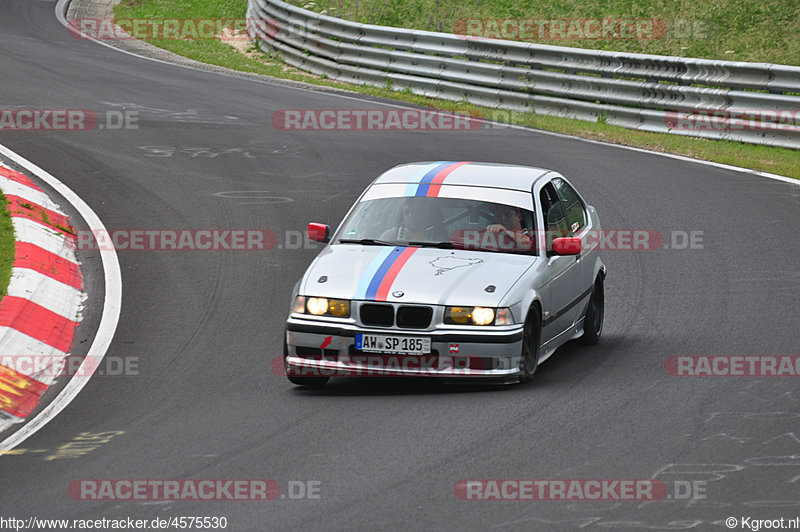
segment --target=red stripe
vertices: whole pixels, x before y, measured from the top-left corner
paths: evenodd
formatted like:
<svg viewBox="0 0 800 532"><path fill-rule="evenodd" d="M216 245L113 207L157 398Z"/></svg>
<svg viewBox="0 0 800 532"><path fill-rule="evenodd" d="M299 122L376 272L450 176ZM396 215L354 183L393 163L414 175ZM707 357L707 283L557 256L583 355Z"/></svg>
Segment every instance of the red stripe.
<svg viewBox="0 0 800 532"><path fill-rule="evenodd" d="M15 260L13 267L30 269L68 285L78 290L82 289L82 273L79 265L61 257L33 244L24 242L16 242Z"/></svg>
<svg viewBox="0 0 800 532"><path fill-rule="evenodd" d="M42 190L36 185L25 175L0 165L0 176L4 177L32 188L38 191Z"/></svg>
<svg viewBox="0 0 800 532"><path fill-rule="evenodd" d="M431 182L428 190L427 197L438 197L439 192L442 184L445 179L449 175L455 170L464 165L469 164L469 161L465 161L461 162L455 163L447 167L438 173Z"/></svg>
<svg viewBox="0 0 800 532"><path fill-rule="evenodd" d="M391 286L405 264L415 252L419 248L406 248L394 262L384 277L377 291L376 296L376 301L386 301Z"/></svg>
<svg viewBox="0 0 800 532"><path fill-rule="evenodd" d="M69 217L46 208L40 205L31 202L23 197L12 195L7 195L8 204L7 208L12 217L25 217L44 225L55 231L60 232L66 237L75 238L74 231L70 223Z"/></svg>
<svg viewBox="0 0 800 532"><path fill-rule="evenodd" d="M37 340L63 352L67 352L72 348L74 333L77 323L26 299L7 295L0 302L0 325L12 328Z"/></svg>
<svg viewBox="0 0 800 532"><path fill-rule="evenodd" d="M47 388L45 384L5 366L0 365L0 409L12 415L22 418L27 417L38 404L41 397Z"/></svg>

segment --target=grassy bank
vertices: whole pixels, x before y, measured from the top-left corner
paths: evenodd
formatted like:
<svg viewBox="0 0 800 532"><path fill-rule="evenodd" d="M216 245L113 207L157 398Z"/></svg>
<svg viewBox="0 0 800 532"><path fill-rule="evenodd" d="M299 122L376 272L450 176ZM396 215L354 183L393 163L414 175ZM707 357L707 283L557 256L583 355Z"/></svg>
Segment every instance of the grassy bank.
<svg viewBox="0 0 800 532"><path fill-rule="evenodd" d="M733 142L686 138L673 135L636 131L601 123L595 123L523 113L507 113L468 104L450 102L417 96L406 92L396 92L380 88L348 85L310 75L290 67L277 58L273 58L259 52L250 44L246 44L244 52L222 41L213 39L175 40L153 39L150 43L195 60L244 71L349 90L369 95L386 97L415 104L449 110L466 111L486 117L501 116L513 123L561 133L672 153L800 178L800 153L788 149L749 145ZM115 10L117 19L151 19L244 18L247 0L124 0ZM336 0L340 14L346 12L349 0ZM301 4L321 11L329 0L318 0L317 5ZM424 4L415 0L404 0L400 6ZM637 9L630 8L625 12L639 16ZM392 4L387 0L384 10L383 18ZM609 4L629 5L629 2L613 2ZM515 2L505 1L508 6L517 6ZM486 0L482 3L501 3ZM436 5L434 0L425 4ZM388 23L388 19L382 18L383 23ZM471 0L466 5L476 3ZM368 2L359 5L369 6Z"/></svg>
<svg viewBox="0 0 800 532"><path fill-rule="evenodd" d="M11 217L7 209L7 201L4 195L0 192L0 297L6 295L15 256L15 237Z"/></svg>
<svg viewBox="0 0 800 532"><path fill-rule="evenodd" d="M795 0L767 0L756 2L736 0L607 0L600 2L554 2L550 0L290 0L293 5L358 22L443 32L469 34L554 45L663 55L800 65L800 41L797 37L797 24L800 19L800 4ZM620 20L633 21L631 31L624 30ZM592 21L607 20L606 28ZM518 21L530 21L529 26L519 26ZM499 20L510 24L495 24Z"/></svg>

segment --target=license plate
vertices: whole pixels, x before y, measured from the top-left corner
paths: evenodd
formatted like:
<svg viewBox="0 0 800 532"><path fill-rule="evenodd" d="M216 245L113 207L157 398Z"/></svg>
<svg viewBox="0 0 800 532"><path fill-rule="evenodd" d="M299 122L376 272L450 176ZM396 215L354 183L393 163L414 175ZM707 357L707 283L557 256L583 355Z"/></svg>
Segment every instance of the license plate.
<svg viewBox="0 0 800 532"><path fill-rule="evenodd" d="M364 352L398 354L421 355L431 353L430 342L430 338L426 337L387 336L383 335L363 334L356 334L356 349Z"/></svg>

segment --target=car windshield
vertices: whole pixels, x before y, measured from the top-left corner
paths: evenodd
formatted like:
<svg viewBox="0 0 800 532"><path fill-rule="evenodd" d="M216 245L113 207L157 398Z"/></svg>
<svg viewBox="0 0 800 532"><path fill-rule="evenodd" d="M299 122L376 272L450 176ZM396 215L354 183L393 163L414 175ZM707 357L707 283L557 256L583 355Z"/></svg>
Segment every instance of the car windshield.
<svg viewBox="0 0 800 532"><path fill-rule="evenodd" d="M536 251L534 217L531 211L509 205L470 199L431 197L393 197L361 201L343 224L334 241L343 244L413 246L479 250L495 252L532 254Z"/></svg>

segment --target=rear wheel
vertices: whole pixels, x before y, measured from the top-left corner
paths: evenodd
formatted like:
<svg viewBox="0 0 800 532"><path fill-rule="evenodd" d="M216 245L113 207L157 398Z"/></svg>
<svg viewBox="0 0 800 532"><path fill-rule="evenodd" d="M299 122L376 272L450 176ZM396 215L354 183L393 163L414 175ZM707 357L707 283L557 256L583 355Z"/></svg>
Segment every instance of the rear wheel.
<svg viewBox="0 0 800 532"><path fill-rule="evenodd" d="M325 385L329 379L329 377L313 377L292 375L290 368L287 362L288 352L288 348L285 338L284 341L284 364L286 376L291 383L301 386L314 387L321 387ZM312 368L307 371L314 371Z"/></svg>
<svg viewBox="0 0 800 532"><path fill-rule="evenodd" d="M523 335L523 344L519 367L519 383L531 382L538 366L540 347L541 319L539 308L534 306L529 313L525 325Z"/></svg>
<svg viewBox="0 0 800 532"><path fill-rule="evenodd" d="M604 317L604 285L602 276L598 276L594 286L589 304L586 313L584 321L584 333L582 337L583 343L591 345L598 342L602 332Z"/></svg>

